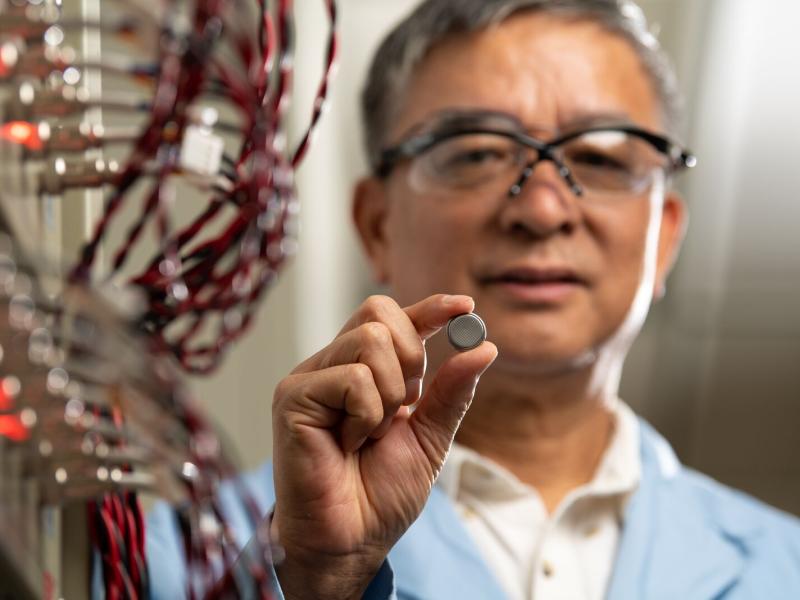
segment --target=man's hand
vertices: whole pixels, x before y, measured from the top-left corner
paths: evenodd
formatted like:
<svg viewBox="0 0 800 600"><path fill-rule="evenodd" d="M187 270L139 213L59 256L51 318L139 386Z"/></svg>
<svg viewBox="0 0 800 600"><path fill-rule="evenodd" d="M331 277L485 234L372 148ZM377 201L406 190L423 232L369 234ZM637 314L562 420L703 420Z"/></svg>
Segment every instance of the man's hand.
<svg viewBox="0 0 800 600"><path fill-rule="evenodd" d="M273 406L274 460L276 499L273 529L287 555L277 571L286 598L359 598L392 547L421 512L472 397L479 378L497 356L496 347L488 341L473 350L450 357L440 367L421 400L420 393L426 362L424 341L445 325L452 316L473 311L475 305L469 297L436 295L404 309L388 297L373 296L364 302L331 344L298 366L276 389ZM408 407L420 400L413 414Z"/></svg>

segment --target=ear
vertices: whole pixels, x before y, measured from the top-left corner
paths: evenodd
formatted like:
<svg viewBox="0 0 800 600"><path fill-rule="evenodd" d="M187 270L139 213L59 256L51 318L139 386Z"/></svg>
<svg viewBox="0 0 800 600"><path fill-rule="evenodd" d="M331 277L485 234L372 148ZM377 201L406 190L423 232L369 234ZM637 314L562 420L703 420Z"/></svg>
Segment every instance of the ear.
<svg viewBox="0 0 800 600"><path fill-rule="evenodd" d="M662 216L659 237L657 263L653 294L654 301L664 297L666 280L675 263L688 226L688 212L684 201L677 192L670 191L665 198L662 209Z"/></svg>
<svg viewBox="0 0 800 600"><path fill-rule="evenodd" d="M389 208L385 185L382 181L374 177L369 177L361 180L357 183L354 192L352 211L352 217L360 239L373 270L374 275L378 283L383 284L387 283L389 279L388 242L386 234L386 220Z"/></svg>

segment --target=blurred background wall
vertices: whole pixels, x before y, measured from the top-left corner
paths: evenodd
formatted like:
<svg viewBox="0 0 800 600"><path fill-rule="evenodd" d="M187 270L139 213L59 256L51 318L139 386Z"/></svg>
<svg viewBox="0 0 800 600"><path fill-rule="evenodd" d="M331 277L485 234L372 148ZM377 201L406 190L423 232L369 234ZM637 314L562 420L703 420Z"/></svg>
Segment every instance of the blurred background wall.
<svg viewBox="0 0 800 600"><path fill-rule="evenodd" d="M650 320L630 356L622 386L622 397L667 436L684 462L785 509L800 515L800 200L800 121L795 115L800 104L800 39L795 29L800 19L800 3L777 0L642 0L642 4L677 67L688 105L682 137L700 158L699 167L678 183L691 209L691 225L682 256L669 283L667 297L653 309ZM273 386L301 360L328 343L364 296L375 291L349 221L349 199L353 178L364 172L357 96L369 57L384 32L418 2L414 0L340 0L342 53L331 104L310 156L298 175L298 187L302 205L300 253L270 294L254 329L231 353L219 374L196 382L197 391L240 452L245 467L261 463L271 452L270 408ZM293 131L299 132L311 112L310 103L321 68L325 22L320 2L303 1L299 5L296 98L291 117Z"/></svg>

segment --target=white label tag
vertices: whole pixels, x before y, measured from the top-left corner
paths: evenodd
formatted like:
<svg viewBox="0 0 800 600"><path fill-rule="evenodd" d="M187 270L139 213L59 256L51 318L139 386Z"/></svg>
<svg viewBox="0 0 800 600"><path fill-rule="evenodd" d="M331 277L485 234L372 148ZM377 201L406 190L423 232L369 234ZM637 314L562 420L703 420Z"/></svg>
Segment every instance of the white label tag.
<svg viewBox="0 0 800 600"><path fill-rule="evenodd" d="M180 164L183 169L204 175L212 176L217 174L219 170L224 148L224 143L222 139L212 133L208 129L195 125L191 125L186 128L183 139L180 156Z"/></svg>

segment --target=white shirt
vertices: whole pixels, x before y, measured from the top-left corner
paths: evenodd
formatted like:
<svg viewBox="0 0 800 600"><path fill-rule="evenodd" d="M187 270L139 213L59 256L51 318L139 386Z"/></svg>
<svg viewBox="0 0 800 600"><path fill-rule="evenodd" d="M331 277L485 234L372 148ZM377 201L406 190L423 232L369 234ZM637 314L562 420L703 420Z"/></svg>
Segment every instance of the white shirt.
<svg viewBox="0 0 800 600"><path fill-rule="evenodd" d="M497 580L504 588L510 600L600 600L604 598L609 584L621 532L622 518L627 501L638 486L642 474L639 447L639 422L630 408L620 400L613 403L614 427L610 441L592 480L569 493L553 513L549 516L537 491L494 462L463 446L454 443L437 483L454 502L463 521Z"/></svg>

